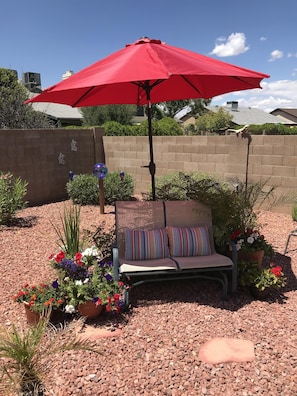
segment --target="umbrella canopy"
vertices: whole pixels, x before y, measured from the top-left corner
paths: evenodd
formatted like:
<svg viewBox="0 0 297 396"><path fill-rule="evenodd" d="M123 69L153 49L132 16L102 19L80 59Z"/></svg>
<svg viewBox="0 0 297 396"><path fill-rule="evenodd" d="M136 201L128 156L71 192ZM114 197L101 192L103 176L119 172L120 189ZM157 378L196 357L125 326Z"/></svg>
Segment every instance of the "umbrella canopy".
<svg viewBox="0 0 297 396"><path fill-rule="evenodd" d="M120 50L95 63L66 79L46 89L40 94L30 99L25 103L36 102L50 102L66 104L75 107L94 106L112 104L128 104L147 105L148 111L148 130L150 150L150 163L148 167L151 174L153 200L155 196L155 167L153 153L151 119L150 104L159 102L186 99L202 98L206 99L229 92L257 88L261 88L260 83L263 78L268 78L269 75L233 65L183 49L168 45L160 40L142 38Z"/></svg>

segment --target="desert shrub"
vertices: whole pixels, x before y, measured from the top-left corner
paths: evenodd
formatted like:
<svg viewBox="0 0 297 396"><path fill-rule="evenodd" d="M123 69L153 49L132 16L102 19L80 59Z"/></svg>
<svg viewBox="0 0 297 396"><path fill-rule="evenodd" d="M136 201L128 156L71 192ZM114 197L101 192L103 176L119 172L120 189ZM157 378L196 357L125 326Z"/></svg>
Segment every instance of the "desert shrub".
<svg viewBox="0 0 297 396"><path fill-rule="evenodd" d="M99 193L98 180L93 174L82 174L80 175L76 175L75 178L67 183L66 188L69 197L73 202L74 204L85 205L99 205ZM134 190L134 183L131 175L127 174L126 173L122 181L120 177L120 172L115 172L111 173L108 173L103 182L105 203L112 206L116 200L129 200L133 194Z"/></svg>
<svg viewBox="0 0 297 396"><path fill-rule="evenodd" d="M105 204L113 205L117 199L123 201L131 199L134 193L134 183L132 178L130 174L125 173L123 180L121 180L119 172L111 172L113 173L108 173L104 180L104 192Z"/></svg>
<svg viewBox="0 0 297 396"><path fill-rule="evenodd" d="M175 171L156 178L156 200L185 200L190 199L188 195L189 193L190 184L200 180L210 179L212 183L216 183L217 181L215 178L210 176L203 173L190 173L186 174L178 171ZM150 191L147 198L152 200L152 195Z"/></svg>
<svg viewBox="0 0 297 396"><path fill-rule="evenodd" d="M211 207L213 224L213 232L217 248L223 248L231 232L238 229L254 228L257 224L257 217L256 208L259 210L265 202L269 207L277 204L274 187L267 189L266 181L258 182L247 186L238 179L226 182L209 175L201 173L191 173L175 172L156 179L156 199L161 200L196 200ZM149 199L151 199L151 194L149 194Z"/></svg>
<svg viewBox="0 0 297 396"><path fill-rule="evenodd" d="M69 197L73 202L74 204L83 205L94 205L99 204L99 198L98 179L94 175L90 174L80 174L75 176L73 180L68 182L66 185L66 189Z"/></svg>
<svg viewBox="0 0 297 396"><path fill-rule="evenodd" d="M15 215L16 211L22 209L26 206L27 202L24 201L24 197L27 191L26 186L27 188L28 183L20 178L15 178L11 172L6 173L0 172L0 224L8 224Z"/></svg>

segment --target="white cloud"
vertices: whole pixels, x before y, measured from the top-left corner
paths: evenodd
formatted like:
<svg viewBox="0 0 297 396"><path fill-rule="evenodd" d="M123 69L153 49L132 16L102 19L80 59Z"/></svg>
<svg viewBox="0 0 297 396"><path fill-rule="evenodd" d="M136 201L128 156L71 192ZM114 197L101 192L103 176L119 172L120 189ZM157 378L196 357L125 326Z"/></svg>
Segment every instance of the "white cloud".
<svg viewBox="0 0 297 396"><path fill-rule="evenodd" d="M266 41L268 39L265 37L263 35L260 39L260 41Z"/></svg>
<svg viewBox="0 0 297 396"><path fill-rule="evenodd" d="M249 46L246 46L246 38L244 33L231 33L228 38L221 37L217 38L214 49L212 50L210 54L213 55L220 57L234 56L245 52L249 50Z"/></svg>
<svg viewBox="0 0 297 396"><path fill-rule="evenodd" d="M287 54L288 59L289 58L296 57L297 59L297 53L291 53L291 52Z"/></svg>
<svg viewBox="0 0 297 396"><path fill-rule="evenodd" d="M277 50L275 50L271 52L269 62L276 61L274 60L281 59L283 56L283 51Z"/></svg>
<svg viewBox="0 0 297 396"><path fill-rule="evenodd" d="M277 80L279 81L269 82L264 81L261 83L262 89L256 89L236 92L227 94L214 98L211 104L214 105L222 105L226 104L226 101L233 100L238 101L240 106L247 107L253 107L269 112L277 108L297 108L297 80Z"/></svg>

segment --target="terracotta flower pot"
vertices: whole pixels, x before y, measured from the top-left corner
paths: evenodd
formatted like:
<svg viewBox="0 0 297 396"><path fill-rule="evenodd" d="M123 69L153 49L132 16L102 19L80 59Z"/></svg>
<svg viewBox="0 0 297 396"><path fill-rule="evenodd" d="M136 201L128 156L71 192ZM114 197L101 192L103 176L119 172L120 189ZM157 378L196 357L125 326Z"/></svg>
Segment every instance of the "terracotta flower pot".
<svg viewBox="0 0 297 396"><path fill-rule="evenodd" d="M260 267L261 267L264 256L264 250L258 250L260 251L250 252L243 252L239 251L238 254L238 259L241 260L248 260L257 262Z"/></svg>
<svg viewBox="0 0 297 396"><path fill-rule="evenodd" d="M35 325L39 322L40 318L40 314L35 312L31 310L29 304L25 302L24 301L25 312L27 320L27 323L30 325Z"/></svg>
<svg viewBox="0 0 297 396"><path fill-rule="evenodd" d="M78 305L78 311L80 315L91 319L96 318L101 312L103 308L103 306L101 305L97 305L92 301L85 301L87 302Z"/></svg>

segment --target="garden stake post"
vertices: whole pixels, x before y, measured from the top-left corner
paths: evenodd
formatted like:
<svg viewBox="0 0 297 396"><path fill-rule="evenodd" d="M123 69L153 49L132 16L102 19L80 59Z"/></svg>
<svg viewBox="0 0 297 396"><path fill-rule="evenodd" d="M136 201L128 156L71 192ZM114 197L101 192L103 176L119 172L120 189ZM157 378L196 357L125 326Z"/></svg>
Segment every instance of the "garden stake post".
<svg viewBox="0 0 297 396"><path fill-rule="evenodd" d="M104 214L104 189L103 180L107 174L108 172L108 170L105 164L101 163L96 163L94 166L93 170L93 174L98 178L99 196L100 212L102 214Z"/></svg>
<svg viewBox="0 0 297 396"><path fill-rule="evenodd" d="M251 135L248 131L248 126L250 125L245 125L245 126L236 132L238 137L239 132L241 134L241 138L244 139L244 138L248 140L247 151L246 160L246 164L245 183L245 201L247 198L246 193L247 195L248 177L248 171L249 161L250 145L252 141L252 139Z"/></svg>

